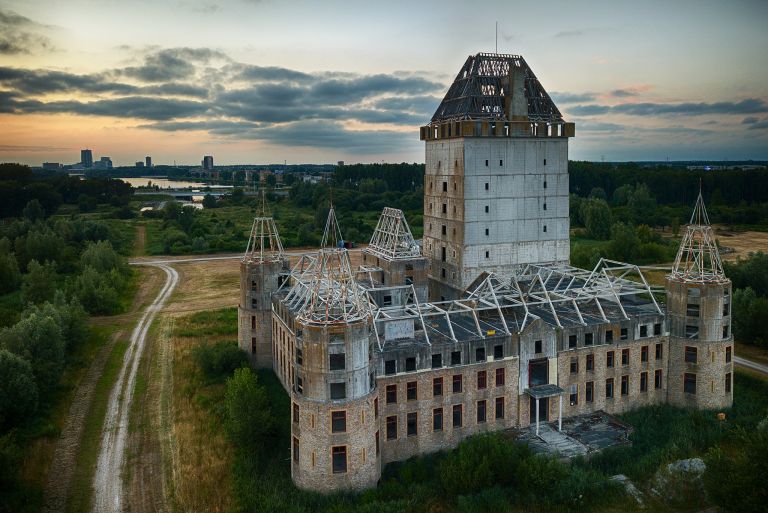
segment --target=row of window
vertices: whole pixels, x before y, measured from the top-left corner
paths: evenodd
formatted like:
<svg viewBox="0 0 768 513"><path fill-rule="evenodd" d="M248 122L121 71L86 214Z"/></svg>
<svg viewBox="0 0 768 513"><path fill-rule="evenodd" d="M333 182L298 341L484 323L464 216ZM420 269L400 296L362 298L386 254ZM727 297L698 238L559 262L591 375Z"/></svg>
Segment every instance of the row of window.
<svg viewBox="0 0 768 513"><path fill-rule="evenodd" d="M696 395L697 391L697 375L694 373L684 373L683 386L683 391L687 394ZM726 373L725 378L725 393L730 393L731 391L732 377L731 373ZM711 391L714 392L714 380L711 384Z"/></svg>
<svg viewBox="0 0 768 513"><path fill-rule="evenodd" d="M437 166L437 170L440 171L442 166L442 161L438 159ZM490 159L485 159L485 167L490 167ZM447 182L443 181L443 192L447 191ZM459 165L459 161L455 159L454 164L454 168L458 169ZM503 159L499 159L499 167L503 167L504 163ZM543 165L546 166L547 164L547 159L543 159ZM430 192L432 189L432 181L430 181L429 186ZM454 182L454 190L456 189L456 185ZM505 126L505 129L509 128Z"/></svg>
<svg viewBox="0 0 768 513"><path fill-rule="evenodd" d="M686 363L697 364L698 362L698 348L694 346L685 346L684 351L684 359ZM732 349L730 345L725 348L725 363L730 363L732 359ZM714 364L714 352L712 352L712 361Z"/></svg>
<svg viewBox="0 0 768 513"><path fill-rule="evenodd" d="M620 356L622 366L630 366L630 348L621 349ZM615 351L606 351L606 368L611 368L615 367L616 363ZM577 374L580 368L578 355L570 358L570 374ZM595 364L594 361L594 354L588 354L586 357L586 371L594 371ZM640 358L642 363L647 363L649 360L649 346L642 346ZM660 361L663 357L663 345L660 343L655 345L655 359Z"/></svg>
<svg viewBox="0 0 768 513"><path fill-rule="evenodd" d="M393 359L385 360L385 375L392 375L398 373L398 360ZM431 369L441 368L444 366L442 353L435 353L431 355ZM416 371L417 367L416 357L407 357L404 361L404 372ZM450 352L450 366L462 365L462 350ZM475 350L475 362L484 362L487 360L485 347L477 347ZM504 348L503 344L494 345L493 352L493 356L494 360L499 360L504 358Z"/></svg>
<svg viewBox="0 0 768 513"><path fill-rule="evenodd" d="M587 381L585 384L585 399L586 403L590 403L594 402L595 396L595 385L594 381ZM609 378L605 380L605 399L613 399L615 395L615 378ZM620 378L620 395L625 396L629 395L630 375L622 375ZM645 371L640 373L640 393L648 392L649 381L649 373ZM663 377L661 368L654 371L654 389L658 390L663 388ZM572 385L570 391L570 405L577 405L579 401L578 385Z"/></svg>
<svg viewBox="0 0 768 513"><path fill-rule="evenodd" d="M398 415L386 416L386 440L396 440L398 437L398 428L399 422ZM444 427L444 408L441 407L432 409L432 432L438 432L443 431ZM406 414L406 436L418 436L418 412L410 412ZM461 428L464 423L464 405L458 404L451 407L452 420L450 425L454 428ZM476 421L478 425L487 422L488 418L488 401L484 400L476 401ZM504 397L497 397L494 401L494 418L502 421L505 417L505 401Z"/></svg>
<svg viewBox="0 0 768 513"><path fill-rule="evenodd" d="M398 403L398 384L391 384L386 386L385 391L386 404L394 404ZM438 377L432 379L432 397L436 398L444 395L444 377ZM418 381L406 382L406 401L413 401L418 400ZM451 389L453 393L461 393L464 391L463 378L463 374L457 374L452 376ZM476 373L476 385L478 390L482 390L488 388L488 380L487 371L483 370ZM505 368L497 368L494 372L494 378L495 386L502 387L505 385L506 377Z"/></svg>
<svg viewBox="0 0 768 513"><path fill-rule="evenodd" d="M589 346L594 345L595 340L594 333L584 333L583 346ZM568 348L573 349L578 347L579 338L577 334L571 334L568 339ZM607 344L613 343L614 339L614 330L607 330L604 334L604 342ZM640 325L640 338L644 338L649 337L649 325ZM620 328L619 335L619 340L629 340L629 335L628 328ZM662 325L656 322L653 326L653 336L660 336L662 333Z"/></svg>

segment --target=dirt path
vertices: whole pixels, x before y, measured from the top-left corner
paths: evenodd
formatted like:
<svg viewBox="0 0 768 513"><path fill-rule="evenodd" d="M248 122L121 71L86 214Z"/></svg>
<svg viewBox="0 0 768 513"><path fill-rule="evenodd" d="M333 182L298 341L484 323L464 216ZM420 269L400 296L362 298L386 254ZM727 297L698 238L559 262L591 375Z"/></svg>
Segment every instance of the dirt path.
<svg viewBox="0 0 768 513"><path fill-rule="evenodd" d="M127 448L126 473L128 477L126 485L125 496L132 513L152 513L171 510L167 503L172 495L168 486L170 467L168 434L170 421L166 410L170 405L165 399L170 398L168 350L173 323L173 319L166 316L158 320L159 328L146 342L145 355L140 364L139 377L146 382L146 386L137 387L136 403L131 414Z"/></svg>
<svg viewBox="0 0 768 513"><path fill-rule="evenodd" d="M136 228L135 238L134 253L135 256L142 256L146 254L146 226L142 225L137 225Z"/></svg>
<svg viewBox="0 0 768 513"><path fill-rule="evenodd" d="M85 424L85 420L90 409L95 388L116 342L122 335L123 331L116 331L99 351L96 357L92 362L85 377L79 384L65 422L63 429L57 442L45 489L43 512L58 513L66 510L67 499L76 465L76 460Z"/></svg>
<svg viewBox="0 0 768 513"><path fill-rule="evenodd" d="M156 315L173 292L178 282L178 274L173 268L163 264L157 264L167 275L165 284L156 298L147 308L134 329L123 360L123 364L109 399L98 458L94 478L94 492L93 511L97 513L118 513L124 510L123 470L131 404L133 397L138 367L146 344L147 333Z"/></svg>

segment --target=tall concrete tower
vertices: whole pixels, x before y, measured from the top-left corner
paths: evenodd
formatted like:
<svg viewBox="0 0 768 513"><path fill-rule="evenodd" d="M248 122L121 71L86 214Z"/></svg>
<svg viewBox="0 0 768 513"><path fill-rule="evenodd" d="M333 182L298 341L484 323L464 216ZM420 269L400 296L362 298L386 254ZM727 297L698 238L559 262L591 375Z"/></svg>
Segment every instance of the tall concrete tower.
<svg viewBox="0 0 768 513"><path fill-rule="evenodd" d="M424 254L431 260L429 270L430 296L433 300L455 298L483 271L491 271L503 276L511 274L521 265L529 263L564 263L569 261L568 158L568 138L574 136L574 124L566 122L522 56L480 53L467 59L428 125L421 127L420 138L426 142L424 218Z"/></svg>
<svg viewBox="0 0 768 513"><path fill-rule="evenodd" d="M371 364L372 354L370 335L372 322L366 299L355 280L347 250L336 246L341 237L334 212L331 208L322 245L308 281L295 283L300 290L295 291L300 304L296 318L295 367L296 384L291 391L292 405L292 478L298 487L314 490L362 489L376 485L381 473L381 460L378 448L377 393L375 378Z"/></svg>
<svg viewBox="0 0 768 513"><path fill-rule="evenodd" d="M240 266L240 301L238 311L238 337L239 347L248 353L253 366L266 368L272 368L271 296L281 285L289 270L289 261L284 253L282 244L273 218L267 215L266 202L262 200L262 216L254 219L248 245Z"/></svg>
<svg viewBox="0 0 768 513"><path fill-rule="evenodd" d="M671 404L702 409L729 408L733 401L732 385L734 348L731 327L731 282L724 274L718 250L700 192L692 216L680 245L672 272L666 279L667 302L670 333L667 387L668 399Z"/></svg>

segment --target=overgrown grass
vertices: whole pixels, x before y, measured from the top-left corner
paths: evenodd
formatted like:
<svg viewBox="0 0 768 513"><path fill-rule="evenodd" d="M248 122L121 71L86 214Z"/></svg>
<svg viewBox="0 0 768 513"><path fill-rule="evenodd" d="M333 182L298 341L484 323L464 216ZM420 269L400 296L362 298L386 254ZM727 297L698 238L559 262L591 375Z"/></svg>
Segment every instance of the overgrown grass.
<svg viewBox="0 0 768 513"><path fill-rule="evenodd" d="M230 470L233 463L233 449L226 440L220 422L224 398L225 387L221 379L211 379L196 362L194 356L196 350L201 347L223 347L236 346L237 320L237 309L232 308L220 310L196 313L176 319L173 331L173 380L172 397L173 411L172 420L173 458L175 462L172 498L177 511L232 511L232 492Z"/></svg>
<svg viewBox="0 0 768 513"><path fill-rule="evenodd" d="M178 321L175 332L176 336L185 337L202 337L233 336L237 336L237 309L232 308L210 311L199 312L183 318Z"/></svg>
<svg viewBox="0 0 768 513"><path fill-rule="evenodd" d="M578 465L598 469L609 474L624 474L641 483L652 477L662 464L679 459L702 456L711 448L721 444L729 444L741 430L754 430L758 423L768 416L768 381L737 371L735 375L733 407L725 411L728 421L718 421L714 412L685 410L666 405L650 406L631 411L620 417L634 427L631 446L607 449L591 458L588 462L579 459Z"/></svg>

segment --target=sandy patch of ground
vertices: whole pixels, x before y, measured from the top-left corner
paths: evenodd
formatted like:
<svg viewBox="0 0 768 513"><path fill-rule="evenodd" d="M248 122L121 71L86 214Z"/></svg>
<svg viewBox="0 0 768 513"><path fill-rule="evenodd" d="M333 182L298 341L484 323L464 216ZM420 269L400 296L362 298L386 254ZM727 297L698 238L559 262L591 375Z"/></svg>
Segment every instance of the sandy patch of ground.
<svg viewBox="0 0 768 513"><path fill-rule="evenodd" d="M715 230L716 236L721 247L729 248L733 249L733 252L723 254L722 257L727 260L735 260L739 257L746 258L750 252L755 252L762 251L768 253L768 233L752 231L736 232L730 231L720 226L715 226Z"/></svg>

